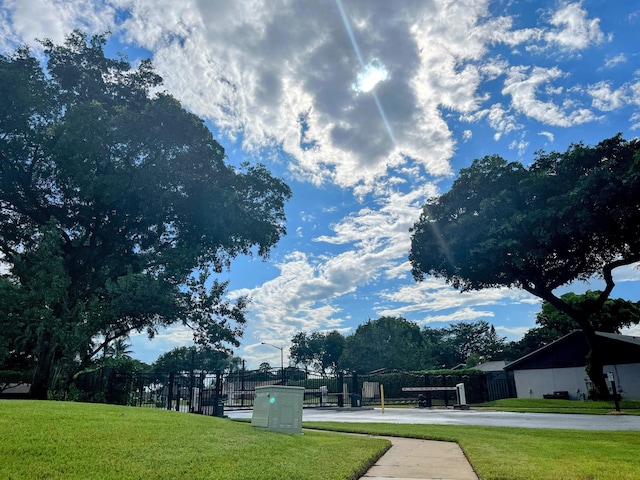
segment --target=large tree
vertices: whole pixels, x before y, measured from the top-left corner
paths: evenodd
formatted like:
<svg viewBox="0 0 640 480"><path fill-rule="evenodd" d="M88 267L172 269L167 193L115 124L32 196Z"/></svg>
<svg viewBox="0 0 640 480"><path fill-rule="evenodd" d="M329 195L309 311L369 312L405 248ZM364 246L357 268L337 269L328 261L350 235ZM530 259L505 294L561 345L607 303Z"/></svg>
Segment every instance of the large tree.
<svg viewBox="0 0 640 480"><path fill-rule="evenodd" d="M400 317L382 317L375 320L370 320L358 326L354 333L346 337L344 350L340 360L341 368L362 372L368 372L383 368L387 368L407 370L422 370L425 366L425 342L418 325Z"/></svg>
<svg viewBox="0 0 640 480"><path fill-rule="evenodd" d="M587 370L599 394L605 395L607 390L602 375L602 355L597 344L593 321L614 289L613 269L640 261L640 144L637 140L627 141L618 135L593 147L580 144L573 145L564 153L541 153L528 168L517 162L509 162L496 155L475 160L469 168L463 169L447 193L428 200L419 219L412 229L410 259L415 280L420 280L427 274L446 279L452 286L463 291L505 286L523 289L544 300L576 321L584 333L591 350ZM557 288L577 280L588 280L594 277L604 279L605 287L597 298L571 305L555 294Z"/></svg>
<svg viewBox="0 0 640 480"><path fill-rule="evenodd" d="M168 352L161 354L152 366L154 371L160 373L193 371L206 372L218 372L234 364L234 358L227 352L204 346L193 346L189 347L183 346L177 347Z"/></svg>
<svg viewBox="0 0 640 480"><path fill-rule="evenodd" d="M494 326L485 321L479 321L477 322L460 322L453 324L449 327L442 329L442 336L441 340L443 348L442 356L440 358L443 364L450 368L467 363L472 356L479 362L499 359L505 347L505 338L497 335Z"/></svg>
<svg viewBox="0 0 640 480"><path fill-rule="evenodd" d="M22 325L19 338L0 343L0 360L22 354L33 369L32 395L45 399L54 370L64 363L69 373L82 367L110 343L134 331L145 331L152 337L159 327L179 322L192 328L197 343L213 346L236 345L243 328L245 297L233 303L225 300L226 284L213 280L211 276L229 266L230 259L239 254L256 254L265 258L285 231L284 204L291 194L289 188L260 165L235 168L226 164L224 150L199 118L185 110L175 98L161 90L161 79L146 60L134 68L124 58L107 58L103 50L108 38L73 32L62 46L43 40L46 64L44 68L26 47L0 57L0 252L11 268L0 289L1 322ZM18 304L27 306L17 315Z"/></svg>
<svg viewBox="0 0 640 480"><path fill-rule="evenodd" d="M339 360L343 352L345 343L345 338L336 330L327 333L321 332L313 332L309 334L303 331L295 334L291 341L290 357L294 365L302 364L306 368L310 367L325 375L327 370L335 372L339 367Z"/></svg>

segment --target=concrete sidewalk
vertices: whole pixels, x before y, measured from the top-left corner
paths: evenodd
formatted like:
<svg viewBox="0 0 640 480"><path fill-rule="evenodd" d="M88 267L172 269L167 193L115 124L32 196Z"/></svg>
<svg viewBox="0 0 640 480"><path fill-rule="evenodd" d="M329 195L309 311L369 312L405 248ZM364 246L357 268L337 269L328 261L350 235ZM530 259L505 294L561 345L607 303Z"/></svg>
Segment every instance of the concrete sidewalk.
<svg viewBox="0 0 640 480"><path fill-rule="evenodd" d="M393 437L382 437L392 442L392 447L360 478L370 480L395 479L400 480L404 479L439 480L478 480L478 478L460 447L456 443Z"/></svg>

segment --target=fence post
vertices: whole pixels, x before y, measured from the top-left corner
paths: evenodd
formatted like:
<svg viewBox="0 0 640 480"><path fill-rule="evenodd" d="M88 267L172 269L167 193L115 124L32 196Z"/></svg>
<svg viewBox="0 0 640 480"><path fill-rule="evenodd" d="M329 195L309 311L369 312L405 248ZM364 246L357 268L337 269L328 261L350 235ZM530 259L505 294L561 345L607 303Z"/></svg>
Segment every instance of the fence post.
<svg viewBox="0 0 640 480"><path fill-rule="evenodd" d="M420 404L420 394L419 397L419 406L421 406L425 408L431 408L432 406L432 393L429 391L425 392L424 393L422 399L422 404ZM431 378L429 374L425 372L424 377L424 387L431 386Z"/></svg>
<svg viewBox="0 0 640 480"><path fill-rule="evenodd" d="M173 397L174 375L174 372L170 372L169 375L168 395L167 402L167 409L172 411Z"/></svg>
<svg viewBox="0 0 640 480"><path fill-rule="evenodd" d="M241 392L240 396L241 400L241 405L243 408L244 404L245 384L244 385L245 377L245 360L242 360L241 381Z"/></svg>
<svg viewBox="0 0 640 480"><path fill-rule="evenodd" d="M203 370L203 372L201 372L199 377L198 392L198 411L195 413L202 414L203 412L203 406L202 406L204 391L204 383L206 374Z"/></svg>
<svg viewBox="0 0 640 480"><path fill-rule="evenodd" d="M143 403L144 385L144 378L142 374L140 374L139 377L139 401L138 403L140 407L141 407Z"/></svg>
<svg viewBox="0 0 640 480"><path fill-rule="evenodd" d="M220 373L218 370L216 373L216 385L214 390L213 391L213 409L214 413L218 405L218 401L220 400Z"/></svg>
<svg viewBox="0 0 640 480"><path fill-rule="evenodd" d="M344 372L340 371L338 374L338 407L344 407L344 397L343 392L344 376Z"/></svg>
<svg viewBox="0 0 640 480"><path fill-rule="evenodd" d="M194 370L195 356L196 350L195 352L195 347L191 347L191 360L189 374L189 390L188 407L188 411L192 414L194 411L194 389L195 385Z"/></svg>
<svg viewBox="0 0 640 480"><path fill-rule="evenodd" d="M350 406L354 406L355 404L356 395L359 395L358 376L356 371L352 372L351 385L351 391Z"/></svg>

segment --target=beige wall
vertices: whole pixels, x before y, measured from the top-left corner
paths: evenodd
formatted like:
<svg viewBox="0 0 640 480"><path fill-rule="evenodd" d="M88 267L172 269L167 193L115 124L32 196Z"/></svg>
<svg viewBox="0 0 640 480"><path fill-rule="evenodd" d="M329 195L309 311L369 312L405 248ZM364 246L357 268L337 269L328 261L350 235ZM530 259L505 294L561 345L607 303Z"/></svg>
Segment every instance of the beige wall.
<svg viewBox="0 0 640 480"><path fill-rule="evenodd" d="M571 368L515 370L514 376L518 398L543 398L543 394L550 394L556 391L568 391L570 399L584 399L588 394L588 378L584 367L575 367ZM605 366L604 371L608 372L612 371L619 391L622 398L633 399L640 399L640 363L611 366Z"/></svg>

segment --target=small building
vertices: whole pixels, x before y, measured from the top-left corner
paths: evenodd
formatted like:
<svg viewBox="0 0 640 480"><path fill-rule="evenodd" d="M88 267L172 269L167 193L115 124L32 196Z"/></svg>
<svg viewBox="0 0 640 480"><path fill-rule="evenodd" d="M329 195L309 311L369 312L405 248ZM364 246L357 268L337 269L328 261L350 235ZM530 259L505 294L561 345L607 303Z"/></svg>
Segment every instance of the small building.
<svg viewBox="0 0 640 480"><path fill-rule="evenodd" d="M550 396L573 399L586 399L592 386L585 369L587 356L589 349L587 342L581 330L575 330L561 338L503 367L506 372L513 372L518 398L543 398ZM612 372L616 383L616 389L623 399L640 399L640 337L599 332L595 332L603 357L605 374Z"/></svg>
<svg viewBox="0 0 640 480"><path fill-rule="evenodd" d="M514 373L511 371L505 371L505 366L511 362L504 360L499 361L490 361L474 366L473 369L482 371L485 375L487 388L487 398L491 401L506 398L512 398L516 397L516 388L514 380Z"/></svg>

